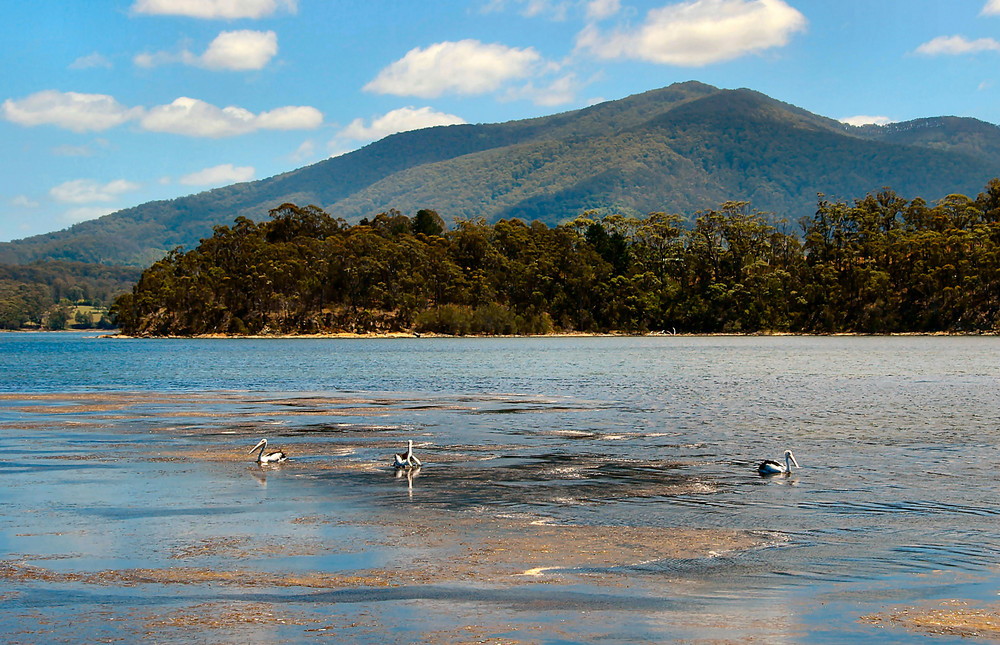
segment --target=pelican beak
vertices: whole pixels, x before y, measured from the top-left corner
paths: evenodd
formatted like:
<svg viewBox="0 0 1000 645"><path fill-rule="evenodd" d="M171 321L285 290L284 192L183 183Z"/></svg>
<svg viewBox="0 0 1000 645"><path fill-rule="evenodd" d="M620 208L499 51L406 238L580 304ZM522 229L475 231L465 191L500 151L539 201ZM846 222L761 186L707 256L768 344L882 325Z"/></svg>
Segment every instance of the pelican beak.
<svg viewBox="0 0 1000 645"><path fill-rule="evenodd" d="M261 441L256 444L253 448L248 451L248 454L252 453L263 445L265 445L265 440L262 439Z"/></svg>
<svg viewBox="0 0 1000 645"><path fill-rule="evenodd" d="M794 465L798 468L800 467L794 455L790 455L791 460Z"/></svg>

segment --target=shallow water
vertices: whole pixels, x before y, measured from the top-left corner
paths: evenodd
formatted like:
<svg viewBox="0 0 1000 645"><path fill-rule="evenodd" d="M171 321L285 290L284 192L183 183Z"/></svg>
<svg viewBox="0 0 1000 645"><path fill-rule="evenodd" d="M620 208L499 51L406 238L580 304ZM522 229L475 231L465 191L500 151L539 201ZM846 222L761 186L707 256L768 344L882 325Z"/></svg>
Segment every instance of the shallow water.
<svg viewBox="0 0 1000 645"><path fill-rule="evenodd" d="M100 339L84 334L0 334L0 629L16 643L150 638L160 642L307 642L332 638L361 642L638 642L768 639L775 642L925 642L928 633L860 620L869 614L959 602L996 611L999 495L998 476L999 338L893 337L150 340ZM791 447L802 467L790 477L760 478L755 462ZM258 468L246 452L263 435L293 458L279 467ZM388 463L410 438L425 466L413 477L396 477ZM953 634L934 637L938 642L969 642Z"/></svg>

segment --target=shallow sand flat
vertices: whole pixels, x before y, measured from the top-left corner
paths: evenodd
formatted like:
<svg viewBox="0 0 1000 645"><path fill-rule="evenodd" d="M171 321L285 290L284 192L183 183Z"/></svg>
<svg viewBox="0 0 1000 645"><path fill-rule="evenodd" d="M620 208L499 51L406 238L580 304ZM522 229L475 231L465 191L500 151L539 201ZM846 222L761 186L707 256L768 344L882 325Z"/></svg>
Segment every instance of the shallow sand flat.
<svg viewBox="0 0 1000 645"><path fill-rule="evenodd" d="M995 603L982 605L974 601L951 599L941 601L935 605L927 604L917 607L894 608L886 611L861 617L862 622L878 626L890 631L902 629L914 633L936 636L955 636L971 640L977 639L1000 642L1000 604Z"/></svg>

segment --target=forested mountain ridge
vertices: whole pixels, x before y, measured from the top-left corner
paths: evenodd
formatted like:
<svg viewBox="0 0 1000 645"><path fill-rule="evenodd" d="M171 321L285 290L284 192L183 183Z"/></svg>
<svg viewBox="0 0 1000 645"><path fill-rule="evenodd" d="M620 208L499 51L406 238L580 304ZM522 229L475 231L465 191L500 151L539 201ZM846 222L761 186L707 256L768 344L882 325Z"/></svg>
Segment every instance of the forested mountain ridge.
<svg viewBox="0 0 1000 645"><path fill-rule="evenodd" d="M482 217L489 222L514 218L556 225L589 210L637 215L661 211L688 216L732 199L751 201L754 208L794 222L815 212L818 193L834 198L851 197L884 185L934 201L953 191L972 194L994 176L1000 159L1000 127L968 118L940 117L883 126L851 127L749 90L724 90L690 81L567 113L507 123L443 126L393 135L353 152L277 176L175 199L144 204L57 232L0 245L0 262L21 263L41 258L146 266L177 246L189 248L238 216L258 221L280 203L315 204L331 214L352 222L394 209L411 214L422 208L434 209L449 221Z"/></svg>

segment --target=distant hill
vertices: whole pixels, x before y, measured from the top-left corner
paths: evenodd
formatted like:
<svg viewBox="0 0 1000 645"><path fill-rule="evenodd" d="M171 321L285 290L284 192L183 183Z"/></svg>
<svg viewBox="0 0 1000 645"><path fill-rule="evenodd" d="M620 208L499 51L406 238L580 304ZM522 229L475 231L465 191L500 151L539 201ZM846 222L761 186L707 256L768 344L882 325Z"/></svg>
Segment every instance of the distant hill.
<svg viewBox="0 0 1000 645"><path fill-rule="evenodd" d="M166 201L150 202L56 232L0 245L0 263L23 263L38 259L147 265L176 246L193 247L217 225L231 223L238 215L259 220L280 203L315 204L333 215L352 221L394 208L411 215L423 207L437 210L445 219L485 217L488 222L513 217L555 225L589 209L613 209L635 214L663 211L690 215L732 199L751 201L753 207L794 221L815 211L818 192L832 198L856 198L889 185L903 196L936 200L955 190L974 197L1000 170L1000 127L971 118L938 117L882 126L851 127L746 89L724 90L696 82L687 82L575 111L539 118L496 124L443 126L396 134L351 153L269 178Z"/></svg>

